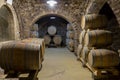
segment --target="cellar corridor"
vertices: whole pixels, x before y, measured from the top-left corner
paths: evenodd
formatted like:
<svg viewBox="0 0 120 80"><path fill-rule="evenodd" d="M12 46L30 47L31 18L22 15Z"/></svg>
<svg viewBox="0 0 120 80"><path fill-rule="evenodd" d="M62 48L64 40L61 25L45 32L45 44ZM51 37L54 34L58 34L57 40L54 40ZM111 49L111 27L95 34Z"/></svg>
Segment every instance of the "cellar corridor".
<svg viewBox="0 0 120 80"><path fill-rule="evenodd" d="M39 73L38 76L39 80L81 80L79 79L84 80L92 80L91 73L86 67L86 69L82 67L82 65L78 60L77 62L76 58L72 52L71 52L66 48L46 48L46 50L45 59L43 63L43 67Z"/></svg>
<svg viewBox="0 0 120 80"><path fill-rule="evenodd" d="M0 80L120 80L120 0L0 0Z"/></svg>

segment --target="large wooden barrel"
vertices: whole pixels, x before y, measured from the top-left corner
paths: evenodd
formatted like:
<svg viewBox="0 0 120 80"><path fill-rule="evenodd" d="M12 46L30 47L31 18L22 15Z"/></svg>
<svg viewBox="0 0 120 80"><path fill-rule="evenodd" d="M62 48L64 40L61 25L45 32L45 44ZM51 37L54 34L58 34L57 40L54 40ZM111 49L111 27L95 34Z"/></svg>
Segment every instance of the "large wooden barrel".
<svg viewBox="0 0 120 80"><path fill-rule="evenodd" d="M95 29L102 28L106 27L106 26L108 22L108 21L105 15L91 14L87 15L83 15L81 21L81 25L82 29L87 29L85 30L90 29Z"/></svg>
<svg viewBox="0 0 120 80"><path fill-rule="evenodd" d="M81 53L81 56L85 63L86 62L88 61L88 55L90 51L90 48L89 48L85 46L84 46Z"/></svg>
<svg viewBox="0 0 120 80"><path fill-rule="evenodd" d="M0 64L1 68L2 68L6 70L12 70L19 71L34 70L39 70L41 66L42 61L41 60L40 58L41 54L41 46L39 45L27 43L23 43L16 41L18 42L13 42L7 43L3 45L2 46L0 50Z"/></svg>
<svg viewBox="0 0 120 80"><path fill-rule="evenodd" d="M67 31L66 35L67 37L68 38L73 39L74 37L74 31Z"/></svg>
<svg viewBox="0 0 120 80"><path fill-rule="evenodd" d="M44 57L45 49L45 44L44 39L36 38L26 38L28 39L23 39L21 42L27 43L31 43L40 45L42 49L42 54L41 59L45 58Z"/></svg>
<svg viewBox="0 0 120 80"><path fill-rule="evenodd" d="M79 59L81 57L81 53L83 48L83 45L81 44L79 44L77 50L77 58Z"/></svg>
<svg viewBox="0 0 120 80"><path fill-rule="evenodd" d="M55 35L57 30L55 26L51 26L49 27L48 28L48 34L51 35Z"/></svg>
<svg viewBox="0 0 120 80"><path fill-rule="evenodd" d="M73 52L74 50L74 40L72 39L66 39L66 45L69 50Z"/></svg>
<svg viewBox="0 0 120 80"><path fill-rule="evenodd" d="M51 37L49 35L45 35L44 37L45 43L45 45L49 45L51 41Z"/></svg>
<svg viewBox="0 0 120 80"><path fill-rule="evenodd" d="M73 28L71 24L67 24L67 30L72 31L73 29Z"/></svg>
<svg viewBox="0 0 120 80"><path fill-rule="evenodd" d="M107 46L112 44L112 33L110 31L102 30L91 30L93 31L89 31L86 33L85 40L84 41L86 42L84 42L86 46L88 46L92 47L92 46L96 47L100 47Z"/></svg>
<svg viewBox="0 0 120 80"><path fill-rule="evenodd" d="M86 31L84 30L80 33L79 38L79 43L84 45L84 40L86 33Z"/></svg>
<svg viewBox="0 0 120 80"><path fill-rule="evenodd" d="M91 50L88 56L88 62L90 66L95 67L99 67L100 68L105 67L109 67L118 66L120 61L119 57L117 53L113 51L104 49L98 49L94 50Z"/></svg>
<svg viewBox="0 0 120 80"><path fill-rule="evenodd" d="M55 35L53 38L54 43L57 45L61 45L62 39L63 38L59 35Z"/></svg>

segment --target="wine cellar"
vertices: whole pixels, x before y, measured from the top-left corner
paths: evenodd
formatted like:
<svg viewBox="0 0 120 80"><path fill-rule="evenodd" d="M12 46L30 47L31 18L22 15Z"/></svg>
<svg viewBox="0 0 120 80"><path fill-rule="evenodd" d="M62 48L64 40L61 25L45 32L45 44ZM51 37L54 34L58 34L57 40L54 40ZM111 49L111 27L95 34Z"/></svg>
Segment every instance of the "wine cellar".
<svg viewBox="0 0 120 80"><path fill-rule="evenodd" d="M81 80L120 80L120 0L0 0L0 80Z"/></svg>

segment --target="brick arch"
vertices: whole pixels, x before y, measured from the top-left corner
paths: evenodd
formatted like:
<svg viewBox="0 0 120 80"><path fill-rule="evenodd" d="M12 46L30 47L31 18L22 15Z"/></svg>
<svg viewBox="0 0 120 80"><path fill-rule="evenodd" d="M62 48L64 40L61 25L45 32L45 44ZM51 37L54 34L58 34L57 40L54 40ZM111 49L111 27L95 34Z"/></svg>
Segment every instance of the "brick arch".
<svg viewBox="0 0 120 80"><path fill-rule="evenodd" d="M96 0L94 1L90 4L89 5L87 9L86 10L86 14L89 14L94 13L98 14L101 9L106 2L108 3L115 15L120 26L120 14L119 16L120 12L120 4L119 6L120 2L119 0Z"/></svg>
<svg viewBox="0 0 120 80"><path fill-rule="evenodd" d="M78 33L79 28L77 25L79 24L75 21L75 18L74 20L72 16L68 14L68 16L61 13L62 14L58 13L55 13L47 12L43 14L41 13L35 16L32 20L32 22L31 20L28 27L32 27L33 24L39 19L45 16L51 15L55 15L60 17L64 19L69 22L72 26L75 33L75 34L74 40L75 39L79 38L78 37L78 34L77 35L76 33Z"/></svg>
<svg viewBox="0 0 120 80"><path fill-rule="evenodd" d="M13 38L11 39L18 40L20 39L19 28L17 16L15 11L12 5L8 4L9 3L5 3L1 5L1 8L4 7L7 9L10 14L9 13L11 20L12 21L9 21L7 18L6 21L9 22L11 22L10 23L11 27L10 25L12 32L10 34ZM4 14L3 15L4 17ZM7 15L8 15L8 14L7 13ZM1 14L1 16L2 16L2 15Z"/></svg>
<svg viewBox="0 0 120 80"><path fill-rule="evenodd" d="M57 14L47 14L41 15L42 14L38 15L31 21L31 22L30 26L34 24L35 22L44 17L49 16L57 16L62 18L67 21L67 22L72 23L72 20L68 18L65 17L65 16Z"/></svg>

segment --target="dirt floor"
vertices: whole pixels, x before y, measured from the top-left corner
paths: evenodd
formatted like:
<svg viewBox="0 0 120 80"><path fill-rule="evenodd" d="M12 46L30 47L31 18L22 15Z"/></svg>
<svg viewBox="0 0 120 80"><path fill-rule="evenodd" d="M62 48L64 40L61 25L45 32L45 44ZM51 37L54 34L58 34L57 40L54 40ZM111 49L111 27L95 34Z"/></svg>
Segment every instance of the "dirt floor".
<svg viewBox="0 0 120 80"><path fill-rule="evenodd" d="M38 76L39 80L93 80L91 76L91 72L87 69L82 67L82 64L80 62L76 60L76 56L74 54L67 50L67 48L47 48L45 54L45 58L43 63L43 67L41 71L39 72Z"/></svg>

